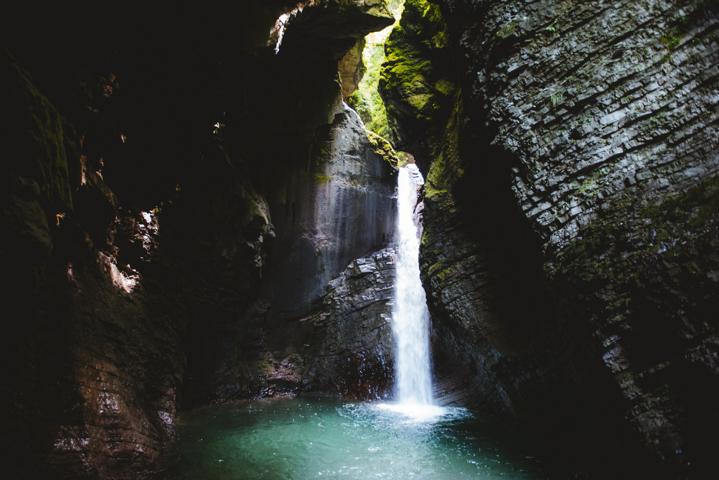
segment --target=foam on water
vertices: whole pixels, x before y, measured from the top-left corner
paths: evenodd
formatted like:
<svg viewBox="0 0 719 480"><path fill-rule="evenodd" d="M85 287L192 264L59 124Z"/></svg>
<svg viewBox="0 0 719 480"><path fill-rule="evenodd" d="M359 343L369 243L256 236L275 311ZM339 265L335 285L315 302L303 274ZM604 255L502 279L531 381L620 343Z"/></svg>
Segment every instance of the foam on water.
<svg viewBox="0 0 719 480"><path fill-rule="evenodd" d="M454 415L466 410L457 408L453 409L445 407L430 404L406 403L382 403L376 404L376 408L382 411L393 413L402 416L408 421L420 423L427 422L435 422L449 415Z"/></svg>

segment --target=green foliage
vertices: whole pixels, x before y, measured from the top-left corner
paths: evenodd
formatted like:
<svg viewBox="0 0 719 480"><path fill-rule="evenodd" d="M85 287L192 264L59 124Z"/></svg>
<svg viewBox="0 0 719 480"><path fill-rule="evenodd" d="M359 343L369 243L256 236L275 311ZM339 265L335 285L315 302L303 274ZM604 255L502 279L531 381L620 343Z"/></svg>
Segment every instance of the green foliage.
<svg viewBox="0 0 719 480"><path fill-rule="evenodd" d="M447 72L436 68L436 64L446 60L448 40L447 28L438 6L425 0L407 0L400 26L393 31L386 44L386 60L381 71L380 88L385 97L392 98L387 107L393 110L390 114L393 118L410 115L417 122L431 122L454 91L455 86L446 76Z"/></svg>
<svg viewBox="0 0 719 480"><path fill-rule="evenodd" d="M550 102L553 107L557 107L559 104L563 103L565 99L564 92L560 90L553 92L550 98Z"/></svg>
<svg viewBox="0 0 719 480"><path fill-rule="evenodd" d="M328 183L331 179L330 175L322 174L319 173L315 175L315 183L319 185L322 185Z"/></svg>
<svg viewBox="0 0 719 480"><path fill-rule="evenodd" d="M384 50L384 43L373 43L368 41L363 52L363 60L365 67L365 73L356 90L348 100L349 104L355 109L363 120L367 129L383 136L388 134L386 107L378 91L381 66L385 59Z"/></svg>
<svg viewBox="0 0 719 480"><path fill-rule="evenodd" d="M49 101L37 89L32 82L29 75L10 59L0 56L0 61L5 63L2 67L2 76L7 77L5 93L8 97L7 102L3 102L6 113L14 118L13 131L9 137L13 143L10 147L13 151L22 152L23 158L15 158L10 171L18 175L35 180L39 186L43 203L57 209L72 208L72 199L69 176L67 149L68 143L64 130L65 125L61 116Z"/></svg>
<svg viewBox="0 0 719 480"><path fill-rule="evenodd" d="M675 28L660 37L660 42L667 50L672 51L678 47L681 41L681 35Z"/></svg>
<svg viewBox="0 0 719 480"><path fill-rule="evenodd" d="M390 142L383 137L373 132L368 130L367 133L370 144L376 154L384 159L388 164L394 168L397 168L403 166L405 162L402 155L402 152L396 152Z"/></svg>
<svg viewBox="0 0 719 480"><path fill-rule="evenodd" d="M503 40L508 38L514 34L517 30L519 26L519 21L514 20L505 24L497 31L495 35L496 35L497 39Z"/></svg>
<svg viewBox="0 0 719 480"><path fill-rule="evenodd" d="M349 105L355 109L362 119L367 129L381 136L385 137L389 135L387 114L385 104L379 92L380 75L382 66L385 61L385 44L392 30L397 27L404 5L404 0L385 0L385 4L388 10L395 16L396 20L394 24L381 31L370 34L365 37L365 46L362 53L362 60L365 72L360 81L357 89L348 100Z"/></svg>

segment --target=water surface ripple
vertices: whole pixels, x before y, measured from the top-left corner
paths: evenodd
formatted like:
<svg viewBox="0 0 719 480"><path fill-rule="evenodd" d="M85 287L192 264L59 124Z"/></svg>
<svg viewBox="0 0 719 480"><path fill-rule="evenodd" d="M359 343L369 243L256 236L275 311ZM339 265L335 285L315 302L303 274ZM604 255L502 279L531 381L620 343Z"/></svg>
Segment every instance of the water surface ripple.
<svg viewBox="0 0 719 480"><path fill-rule="evenodd" d="M473 418L465 409L447 408L441 417L435 417L430 421L419 421L373 403L339 403L304 399L290 400L255 401L220 407L208 407L182 415L178 442L178 461L168 478L219 480L231 479L254 480L357 479L417 480L472 479L543 479L537 464L516 446L509 448L510 443L495 429Z"/></svg>

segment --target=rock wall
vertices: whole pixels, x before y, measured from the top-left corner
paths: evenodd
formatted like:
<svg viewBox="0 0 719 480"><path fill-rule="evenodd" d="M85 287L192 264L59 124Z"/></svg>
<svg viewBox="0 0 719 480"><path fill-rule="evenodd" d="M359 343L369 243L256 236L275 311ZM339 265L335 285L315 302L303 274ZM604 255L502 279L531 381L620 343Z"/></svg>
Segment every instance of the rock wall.
<svg viewBox="0 0 719 480"><path fill-rule="evenodd" d="M391 325L392 302L395 274L395 252L391 247L364 257L353 260L341 275L331 281L319 311L302 321L311 325L316 344L306 344L312 351L308 367L304 375L305 390L316 392L335 392L344 397L364 399L386 398L391 393L393 374L393 339Z"/></svg>
<svg viewBox="0 0 719 480"><path fill-rule="evenodd" d="M391 166L385 159L375 153L358 115L346 105L341 105L327 134L320 134L313 149L299 169L291 169L275 178L275 194L269 197L271 210L279 213L274 216L279 238L274 247L276 251L264 283L264 295L273 306L272 317L285 319L305 315L324 293L329 281L340 273L350 261L386 245L391 241L394 231L394 183Z"/></svg>
<svg viewBox="0 0 719 480"><path fill-rule="evenodd" d="M423 274L431 308L439 367L462 365L466 396L500 413L558 433L559 443L571 444L582 438L584 448L568 449L561 461L567 470L604 472L595 475L629 475L632 468L670 478L700 478L716 466L704 440L717 425L715 402L718 390L716 306L717 182L717 14L715 2L647 1L607 2L514 2L437 0L447 22L458 87L453 107L429 120L439 133L418 149L430 153L422 256ZM387 90L388 104L409 103L406 92ZM419 66L432 57L406 57ZM412 80L395 71L396 83Z"/></svg>
<svg viewBox="0 0 719 480"><path fill-rule="evenodd" d="M331 292L339 288L336 278L356 259L388 244L393 240L395 212L393 170L384 158L376 154L356 113L345 106L328 129L318 134L318 141L301 164L278 173L268 197L276 238L272 239L266 267L258 284L257 298L243 316L231 331L228 351L217 368L219 376L209 378L215 384L208 387L215 398L242 398L253 396L294 395L306 389L334 394L373 398L386 389L388 371L374 374L366 364L380 362L387 354L383 339L376 338L362 345L366 320L356 319ZM353 362L349 366L330 358L346 354ZM371 379L381 375L382 382L370 388ZM387 272L377 278L383 289ZM338 339L328 332L345 332ZM222 343L221 338L213 338L208 344ZM331 347L326 345L318 351L319 345L331 341ZM343 382L362 383L361 388ZM355 360L361 357L369 357L359 363ZM322 366L311 366L318 361Z"/></svg>
<svg viewBox="0 0 719 480"><path fill-rule="evenodd" d="M392 168L380 150L370 141L358 115L344 104L338 78L338 63L348 49L369 30L387 25L393 20L379 1L357 2L355 9L347 2L330 2L326 5L308 5L288 22L281 48L275 57L261 60L260 66L267 71L249 82L248 91L272 91L271 97L255 95L247 98L254 115L244 115L239 122L227 125L228 148L244 157L245 172L267 202L272 218L274 237L267 244L268 259L256 284L258 291L250 306L240 313L235 309L229 310L215 336L207 340L203 349L211 351L214 375L206 376L205 396L211 399L245 398L251 396L293 395L303 390L303 385L314 381L304 368L314 360L304 344L315 346L323 340L321 331L307 337L304 319L320 308L331 280L340 274L352 260L382 248L392 240L394 213ZM218 356L213 346L219 343L228 343L226 352ZM344 391L328 384L333 394ZM287 83L287 72L292 72L294 81Z"/></svg>
<svg viewBox="0 0 719 480"><path fill-rule="evenodd" d="M342 274L352 260L387 246L393 215L391 167L375 153L355 113L341 106L337 61L362 35L393 22L381 0L319 2L261 1L244 3L242 17L226 15L227 2L203 8L149 6L140 13L129 6L110 15L95 5L51 6L37 22L21 5L0 62L3 91L2 131L1 214L8 233L0 240L0 256L14 285L2 294L9 314L4 316L2 411L7 437L13 439L6 473L15 478L148 478L159 469L173 439L177 410L208 402L297 392L303 388L358 397L380 395L371 377L386 380L387 347L374 335L382 325L353 311L336 313L371 289L365 271ZM303 13L293 16L278 54L272 33L279 15L304 5ZM367 312L382 311L388 259L376 257L377 301ZM21 39L39 32L56 40L39 49ZM313 372L294 379L295 365L312 365ZM341 368L349 383L337 384L331 368ZM318 316L316 322L300 322L297 313ZM338 275L333 292L325 298L325 287ZM282 313L296 299L292 315ZM315 351L330 355L321 363Z"/></svg>
<svg viewBox="0 0 719 480"><path fill-rule="evenodd" d="M388 137L398 150L413 152L419 166L426 167L431 156L429 141L439 136L443 126L436 119L446 116L454 90L454 75L447 35L447 27L438 6L428 1L410 1L405 3L401 22L392 32L385 46L386 59L382 66L378 88L386 104L388 128Z"/></svg>
<svg viewBox="0 0 719 480"><path fill-rule="evenodd" d="M80 150L75 132L11 56L3 52L0 66L4 89L3 138L2 157L9 161L2 173L2 221L8 228L0 252L10 285L2 294L7 319L3 345L3 374L2 409L7 438L14 439L3 454L9 455L8 474L20 478L143 478L174 435L177 389L182 373L182 357L172 296L167 298L138 281L156 254L157 224L153 212L120 211L115 196L94 168L80 173ZM167 272L159 266L154 280L162 281Z"/></svg>

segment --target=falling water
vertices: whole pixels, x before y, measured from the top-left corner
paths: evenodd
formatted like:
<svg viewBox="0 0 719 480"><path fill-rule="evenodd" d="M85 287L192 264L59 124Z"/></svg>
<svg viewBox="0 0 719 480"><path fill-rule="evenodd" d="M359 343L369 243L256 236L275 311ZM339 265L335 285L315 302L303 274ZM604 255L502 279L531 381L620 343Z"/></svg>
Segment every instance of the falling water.
<svg viewBox="0 0 719 480"><path fill-rule="evenodd" d="M396 348L397 409L413 416L435 415L437 407L433 406L429 343L429 317L424 290L420 279L419 262L420 226L416 210L419 189L424 183L421 173L415 164L409 164L399 170L397 203L398 211L397 237L398 242L393 326Z"/></svg>

